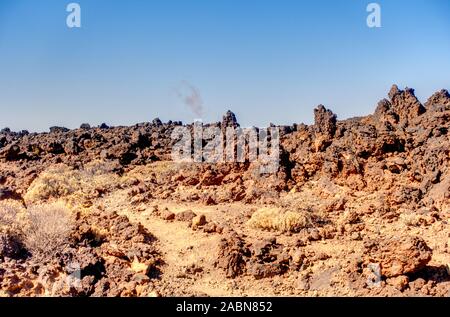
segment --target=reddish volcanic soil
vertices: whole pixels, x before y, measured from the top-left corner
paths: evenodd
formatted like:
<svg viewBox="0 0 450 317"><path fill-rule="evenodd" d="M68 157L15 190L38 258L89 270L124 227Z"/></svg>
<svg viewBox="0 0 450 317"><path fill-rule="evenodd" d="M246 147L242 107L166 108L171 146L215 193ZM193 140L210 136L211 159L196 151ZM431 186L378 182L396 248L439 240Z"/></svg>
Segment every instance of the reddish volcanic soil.
<svg viewBox="0 0 450 317"><path fill-rule="evenodd" d="M204 163L172 162L171 157L173 128L182 126L181 122L162 123L159 119L129 127L90 127L86 124L75 130L53 127L50 133L11 132L7 129L0 131L0 296L435 296L450 296L450 94L444 90L436 93L422 106L412 89L401 90L394 85L387 99L380 101L373 115L339 121L333 113L321 105L314 110L315 125L280 126L280 166L275 174L259 175L260 162L210 164ZM221 129L238 126L234 113L228 112L222 122L210 124Z"/></svg>

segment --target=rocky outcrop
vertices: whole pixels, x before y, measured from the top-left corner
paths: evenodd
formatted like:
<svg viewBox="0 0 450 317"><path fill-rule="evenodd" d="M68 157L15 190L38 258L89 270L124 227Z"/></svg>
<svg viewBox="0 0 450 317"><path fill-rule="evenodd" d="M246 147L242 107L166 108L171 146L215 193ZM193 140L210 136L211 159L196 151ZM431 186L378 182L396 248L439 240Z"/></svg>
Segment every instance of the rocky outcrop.
<svg viewBox="0 0 450 317"><path fill-rule="evenodd" d="M233 232L225 235L220 244L218 258L216 265L224 271L227 278L234 278L238 276L246 274L258 279L273 278L271 277L282 275L291 269L296 270L302 265L305 256L297 250L293 250L286 248L281 244L277 243L276 239L272 238L260 240L247 241L242 237Z"/></svg>
<svg viewBox="0 0 450 317"><path fill-rule="evenodd" d="M78 129L52 128L50 133L13 132L9 129L0 130L0 201L13 201L21 205L54 199L67 199L77 212L76 224L69 247L53 261L37 264L12 235L3 233L0 237L0 289L10 296L43 295L49 284L61 282L63 286L54 286L55 294L66 296L134 296L151 294L156 284L167 294L191 294L186 287L178 291L179 282L185 286L189 284L172 271L170 289L164 278L158 282L163 261L154 237L142 226L103 208L105 203L145 219L150 216L167 225L183 226L202 238L215 236L214 253L197 266L189 266L188 275L194 279L214 268L219 268L224 278L265 283L273 278L273 290L286 277L283 291L301 292L346 289L350 285L357 295L392 295L405 294L446 295L449 280L444 255L449 253L447 220L450 207L450 140L450 96L446 90L438 91L423 106L411 90L393 86L387 98L380 101L372 115L341 120L323 105L314 110L314 125L297 124L281 127L279 170L273 173L261 175L259 162L224 162L217 164L202 162L171 162L172 132L181 122L155 120L128 127L92 126L84 124ZM248 225L256 210L227 210L230 205L242 207L270 206L281 215L274 225L252 227ZM364 274L374 265L380 268L380 289L371 289ZM64 280L75 271L69 267L74 263L80 265L81 279L78 288L65 287ZM239 125L235 115L229 110L220 122L209 125L222 130ZM157 206L160 201L186 204L181 211ZM322 248L328 241L334 245L329 256ZM430 261L432 256L445 262L441 267ZM268 231L275 231L277 239L267 239ZM125 206L112 204L116 199L123 200ZM207 212L195 209L196 205L209 208ZM192 135L194 124L184 125ZM325 274L314 272L317 267L324 268ZM29 196L36 188L45 192ZM188 256L190 246L179 253ZM296 230L280 230L282 225Z"/></svg>
<svg viewBox="0 0 450 317"><path fill-rule="evenodd" d="M322 135L328 138L333 138L336 129L337 116L330 110L326 109L323 105L319 105L314 111L314 130L316 135Z"/></svg>
<svg viewBox="0 0 450 317"><path fill-rule="evenodd" d="M236 128L240 126L238 122L237 121L235 114L231 111L229 109L223 117L221 124L222 129L224 129L227 127L231 127Z"/></svg>
<svg viewBox="0 0 450 317"><path fill-rule="evenodd" d="M246 271L246 264L245 257L249 255L249 251L245 244L244 240L235 233L231 233L228 237L223 238L220 243L219 250L218 259L216 265L224 271L227 278L232 278L236 277L242 274Z"/></svg>
<svg viewBox="0 0 450 317"><path fill-rule="evenodd" d="M401 125L408 125L417 117L423 114L426 110L417 98L414 93L414 89L407 88L404 90L400 90L396 84L391 89L389 93L390 102L392 106L393 111L398 115Z"/></svg>
<svg viewBox="0 0 450 317"><path fill-rule="evenodd" d="M255 178L254 170L258 168L256 163L230 163L222 165L203 164L199 166L187 165L172 177L185 186L201 186L204 190L198 193L198 200L206 199L212 203L240 200L250 202L258 200L273 201L280 193L302 185L311 180L329 177L336 183L348 186L354 190L365 188L376 191L383 190L391 209L407 204L409 208L436 206L440 208L447 204L443 179L446 172L445 167L448 163L448 135L450 112L449 106L450 100L448 92L443 90L433 95L426 104L426 109L416 98L412 89L401 90L394 84L387 99L380 101L373 115L338 121L335 114L321 105L314 112L315 122L313 126L297 125L291 129L282 129L279 168L278 173ZM90 128L86 126L73 130L54 128L52 133L32 134L15 133L5 128L0 134L0 161L20 166L18 170L0 171L5 187L19 194L23 193L35 175L57 161L77 168L91 161L100 159L116 163L127 169L157 161L171 161L172 131L180 122L163 123L158 118L151 123L144 123L129 127L110 127ZM222 128L239 126L235 114L228 110L220 124ZM396 174L392 181L383 181L380 188L380 174L384 179ZM172 192L178 183L167 183ZM187 125L188 130L193 134L193 125ZM204 189L211 189L206 195ZM225 190L216 191L219 187Z"/></svg>
<svg viewBox="0 0 450 317"><path fill-rule="evenodd" d="M327 110L323 105L319 105L314 111L314 115L315 121L314 125L315 139L315 151L322 151L326 149L331 143L333 138L336 131L336 123L337 117L331 110Z"/></svg>
<svg viewBox="0 0 450 317"><path fill-rule="evenodd" d="M58 296L146 296L153 291L151 280L159 276L160 255L154 244L156 239L139 224L131 224L127 218L113 213L96 211L91 214L79 215L76 221L76 225L71 236L71 242L62 253L58 253L55 258L38 262L32 257L17 257L24 254L23 246L11 237L0 235L0 262L4 271L0 270L0 289L10 296L41 296L45 295Z"/></svg>
<svg viewBox="0 0 450 317"><path fill-rule="evenodd" d="M415 273L423 269L431 259L432 255L432 251L427 245L423 239L416 237L409 237L405 237L391 238L387 237L372 241L367 241L365 244L365 255L367 264L373 263L380 266L381 275L388 278Z"/></svg>
<svg viewBox="0 0 450 317"><path fill-rule="evenodd" d="M448 91L444 89L438 92L437 92L431 96L425 104L426 109L427 108L431 108L434 106L441 106L450 107L450 95Z"/></svg>

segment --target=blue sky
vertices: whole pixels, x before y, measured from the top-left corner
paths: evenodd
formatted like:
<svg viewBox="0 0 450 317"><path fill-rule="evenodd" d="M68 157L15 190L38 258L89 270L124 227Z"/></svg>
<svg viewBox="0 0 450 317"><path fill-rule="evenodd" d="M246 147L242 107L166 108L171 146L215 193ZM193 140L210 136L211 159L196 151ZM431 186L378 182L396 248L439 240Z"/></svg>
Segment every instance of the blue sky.
<svg viewBox="0 0 450 317"><path fill-rule="evenodd" d="M0 127L7 126L15 130L46 131L50 125L59 125L75 128L85 121L95 126L103 122L113 125L129 125L159 117L164 121L171 119L189 122L198 117L180 97L180 90L195 86L203 103L202 119L206 121L217 121L228 108L234 111L242 125L267 126L269 122L288 124L295 122L312 123L314 106L321 103L335 111L340 119L372 113L378 100L385 97L392 83L415 88L418 95L423 101L436 90L450 87L450 2L446 0L393 0L377 1L382 7L382 29L369 29L366 24L368 1L358 0L85 0L74 1L53 0L0 0ZM82 29L69 29L66 25L66 5L78 1L82 10Z"/></svg>

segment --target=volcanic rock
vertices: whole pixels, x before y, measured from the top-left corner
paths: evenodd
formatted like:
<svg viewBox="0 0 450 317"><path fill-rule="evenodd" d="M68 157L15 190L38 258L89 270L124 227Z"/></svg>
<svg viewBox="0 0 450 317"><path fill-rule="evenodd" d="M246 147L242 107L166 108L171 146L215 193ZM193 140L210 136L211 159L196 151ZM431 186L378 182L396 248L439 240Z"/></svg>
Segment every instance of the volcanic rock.
<svg viewBox="0 0 450 317"><path fill-rule="evenodd" d="M400 237L396 238L382 238L372 241L367 241L365 244L365 260L367 264L372 263L379 265L381 270L381 275L387 277L396 277L402 275L415 273L423 269L431 259L432 255L432 251L427 245L423 239L416 237Z"/></svg>
<svg viewBox="0 0 450 317"><path fill-rule="evenodd" d="M223 117L221 124L222 129L226 128L227 127L231 127L236 128L240 126L238 122L237 121L235 114L231 111L229 109Z"/></svg>

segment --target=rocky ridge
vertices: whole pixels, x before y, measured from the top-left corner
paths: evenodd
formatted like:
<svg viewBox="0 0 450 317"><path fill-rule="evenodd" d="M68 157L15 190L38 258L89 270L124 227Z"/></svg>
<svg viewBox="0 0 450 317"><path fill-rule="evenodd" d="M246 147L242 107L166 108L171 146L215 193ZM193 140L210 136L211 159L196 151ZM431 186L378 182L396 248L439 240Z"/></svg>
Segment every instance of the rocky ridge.
<svg viewBox="0 0 450 317"><path fill-rule="evenodd" d="M78 295L139 295L153 293L159 286L158 279L164 280L163 252L140 225L131 224L133 232L122 237L120 232L108 232L105 244L90 246L89 231L92 227L111 228L113 219L128 222L101 205L117 191L124 191L133 213L139 213L160 201L224 208L240 202L244 206L242 211L221 216L211 215L192 226L193 213L165 212L160 208L151 215L169 222L183 222L186 217L191 229L221 237L217 252L217 261L211 265L222 272L225 278L236 279L250 276L256 280L275 280L279 276L298 277L295 283L288 279L287 293L323 291L320 285L330 283L314 275L318 263L332 263L335 258L315 249L320 242L346 241L348 247L335 266L326 271L337 280L334 287L361 296L403 294L445 295L449 285L449 263L450 175L449 162L450 94L445 90L438 91L423 105L409 87L403 90L394 85L386 98L379 102L373 115L339 121L333 112L321 105L314 110L315 123L309 126L302 124L281 127L280 168L276 174L258 175L258 162L210 164L202 163L171 164L172 132L181 122L162 123L159 119L129 127L91 127L85 123L75 131L53 126L48 133L13 132L4 128L0 133L0 201L17 201L25 206L36 202L30 198L30 191L45 171L58 164L75 171L82 170L91 163L101 160L108 172L122 178L118 185L112 182L99 185L83 196L82 207L93 209L78 219L70 254L82 254L80 262L85 263L83 257L92 257L86 265L101 266L102 276L87 274L83 289ZM28 272L33 265L11 258L11 242L3 235L1 263L2 289L11 294L39 294L36 284L9 289L17 280L32 281L39 273ZM257 217L255 210L268 207L281 211L282 217L266 227L278 231L276 239L267 238L275 233L248 228L247 219ZM131 267L133 260L151 267L151 272L145 269L138 283L134 283L136 272L119 276L120 267ZM221 122L213 124L219 127L239 127L236 116L229 110ZM289 226L292 216L307 212L307 225ZM371 288L367 280L371 276L382 281L382 288ZM348 263L343 260L355 252L359 255ZM123 250L110 251L111 245L123 245ZM125 253L136 248L136 259ZM369 268L375 263L380 267L378 273ZM169 290L160 290L165 295L177 294ZM439 266L432 261L436 257L442 259ZM323 294L342 294L329 290ZM69 289L57 294L70 294ZM185 125L191 132L194 125ZM141 283L149 289L137 287ZM44 200L57 198L50 195Z"/></svg>

